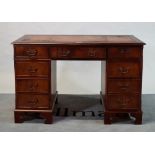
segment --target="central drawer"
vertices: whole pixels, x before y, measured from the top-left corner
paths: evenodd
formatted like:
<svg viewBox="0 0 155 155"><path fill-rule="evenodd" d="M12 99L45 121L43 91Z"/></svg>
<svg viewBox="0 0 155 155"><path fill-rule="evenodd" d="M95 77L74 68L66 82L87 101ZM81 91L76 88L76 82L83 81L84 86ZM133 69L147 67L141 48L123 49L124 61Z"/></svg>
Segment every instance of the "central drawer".
<svg viewBox="0 0 155 155"><path fill-rule="evenodd" d="M50 85L49 80L45 79L17 79L16 82L16 91L19 92L33 92L48 93L49 91L49 87Z"/></svg>
<svg viewBox="0 0 155 155"><path fill-rule="evenodd" d="M52 60L53 59L69 59L67 60L74 59L88 59L92 60L95 59L93 60L100 59L98 60L102 59L105 59L106 57L106 48L98 47L94 48L84 47L60 47L56 48L58 47L52 47L54 48L50 48L50 52Z"/></svg>
<svg viewBox="0 0 155 155"><path fill-rule="evenodd" d="M16 61L15 64L15 68L16 76L37 76L48 77L48 76L50 72L50 62L48 61L43 62L45 61Z"/></svg>
<svg viewBox="0 0 155 155"><path fill-rule="evenodd" d="M39 95L33 94L17 94L16 97L16 108L21 109L46 109L50 108L50 99L48 95L42 95L44 94Z"/></svg>

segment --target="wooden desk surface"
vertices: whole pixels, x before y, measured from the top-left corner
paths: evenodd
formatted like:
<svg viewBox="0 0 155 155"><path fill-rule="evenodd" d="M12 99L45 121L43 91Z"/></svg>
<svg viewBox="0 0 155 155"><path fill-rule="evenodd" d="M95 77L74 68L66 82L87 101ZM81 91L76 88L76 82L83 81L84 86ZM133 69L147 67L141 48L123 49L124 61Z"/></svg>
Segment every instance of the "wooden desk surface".
<svg viewBox="0 0 155 155"><path fill-rule="evenodd" d="M24 35L24 36L13 42L12 44L44 44L61 45L87 45L91 44L96 45L109 45L107 44L113 45L117 45L121 44L126 45L142 45L146 44L134 36L132 35Z"/></svg>

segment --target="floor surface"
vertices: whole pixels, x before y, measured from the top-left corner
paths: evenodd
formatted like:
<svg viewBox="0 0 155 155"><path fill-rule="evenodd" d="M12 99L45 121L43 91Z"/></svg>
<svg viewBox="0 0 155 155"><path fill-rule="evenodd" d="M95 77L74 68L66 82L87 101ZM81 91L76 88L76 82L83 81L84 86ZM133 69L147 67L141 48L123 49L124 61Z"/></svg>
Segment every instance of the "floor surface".
<svg viewBox="0 0 155 155"><path fill-rule="evenodd" d="M99 100L99 96L81 95L83 96L73 95L59 95L59 103L56 105L54 115L54 123L49 125L43 124L44 120L42 119L36 119L30 120L20 124L14 124L14 117L13 112L14 110L15 96L11 94L0 94L0 131L3 132L71 132L69 131L76 132L143 132L141 131L148 132L155 131L155 95L143 95L142 98L143 120L143 125L134 125L133 120L129 118L115 121L112 125L103 125L103 119L104 119L102 106Z"/></svg>

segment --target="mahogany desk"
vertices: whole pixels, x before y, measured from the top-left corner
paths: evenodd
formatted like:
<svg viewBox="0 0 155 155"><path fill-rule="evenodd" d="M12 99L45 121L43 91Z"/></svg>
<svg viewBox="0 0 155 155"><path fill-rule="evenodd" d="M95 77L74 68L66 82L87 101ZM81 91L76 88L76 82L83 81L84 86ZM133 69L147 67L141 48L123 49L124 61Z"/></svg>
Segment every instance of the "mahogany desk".
<svg viewBox="0 0 155 155"><path fill-rule="evenodd" d="M133 36L123 35L125 36L99 35L26 35L13 42L14 48L15 85L16 97L15 122L19 123L23 122L27 113L38 113L41 117L45 118L45 123L49 124L52 123L53 117L53 110L58 97L56 87L56 60L85 60L106 61L106 70L103 69L104 65L101 66L103 74L106 78L101 78L101 101L104 107L104 124L110 124L114 115L127 113L135 118L135 124L142 124L141 96L142 86L142 74L143 52L143 46L146 44Z"/></svg>

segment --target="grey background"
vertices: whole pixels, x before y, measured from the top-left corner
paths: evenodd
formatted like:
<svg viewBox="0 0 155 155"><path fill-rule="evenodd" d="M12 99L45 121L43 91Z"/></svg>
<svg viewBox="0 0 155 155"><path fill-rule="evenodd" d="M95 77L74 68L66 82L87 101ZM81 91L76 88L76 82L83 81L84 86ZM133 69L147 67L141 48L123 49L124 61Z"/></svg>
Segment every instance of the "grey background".
<svg viewBox="0 0 155 155"><path fill-rule="evenodd" d="M25 34L100 34L98 35L105 34L130 34L134 35L139 38L143 41L147 43L144 49L144 58L143 81L143 94L154 94L155 92L154 82L155 76L155 72L154 68L155 64L155 56L154 52L155 46L155 23L100 23L102 22L96 23L69 23L71 22L61 23L62 22L56 23L53 22L49 23L19 23L0 23L0 93L14 93L14 77L13 54L13 49L11 43L13 41ZM83 93L84 94L98 94L100 90L101 81L100 77L101 77L100 69L101 71L100 62L66 61L59 61L57 69L57 88L60 93L68 93L75 94L73 93L79 94Z"/></svg>

